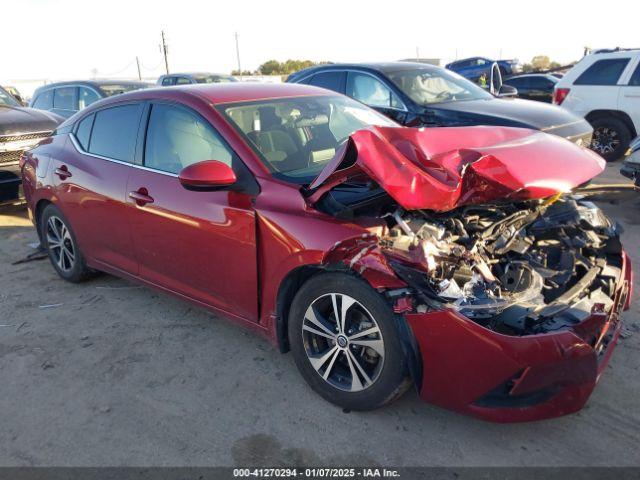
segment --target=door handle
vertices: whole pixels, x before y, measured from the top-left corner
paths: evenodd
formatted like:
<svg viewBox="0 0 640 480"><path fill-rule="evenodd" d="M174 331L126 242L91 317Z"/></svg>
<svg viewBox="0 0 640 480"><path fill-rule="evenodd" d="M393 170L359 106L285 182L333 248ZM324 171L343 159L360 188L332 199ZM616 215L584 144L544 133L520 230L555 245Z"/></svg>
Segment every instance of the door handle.
<svg viewBox="0 0 640 480"><path fill-rule="evenodd" d="M57 168L54 170L54 174L56 175L62 180L72 177L71 171L70 173L66 165L61 165L61 166Z"/></svg>
<svg viewBox="0 0 640 480"><path fill-rule="evenodd" d="M154 199L148 194L148 190L144 187L140 187L137 191L133 191L129 192L128 196L139 206L143 206L149 203L153 203Z"/></svg>
<svg viewBox="0 0 640 480"><path fill-rule="evenodd" d="M624 96L628 98L640 98L640 94L625 94Z"/></svg>

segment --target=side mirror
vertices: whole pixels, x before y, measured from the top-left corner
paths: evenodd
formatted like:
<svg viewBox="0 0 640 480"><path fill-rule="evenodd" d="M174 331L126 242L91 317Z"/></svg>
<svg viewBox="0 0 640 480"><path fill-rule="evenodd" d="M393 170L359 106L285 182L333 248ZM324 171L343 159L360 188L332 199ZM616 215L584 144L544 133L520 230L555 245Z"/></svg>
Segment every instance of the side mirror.
<svg viewBox="0 0 640 480"><path fill-rule="evenodd" d="M224 163L214 160L206 160L190 165L181 170L178 176L181 185L188 190L207 191L215 190L231 186L235 183L237 179L235 174L231 167Z"/></svg>
<svg viewBox="0 0 640 480"><path fill-rule="evenodd" d="M498 92L498 97L517 97L518 95L518 90L514 87L510 85L502 84Z"/></svg>

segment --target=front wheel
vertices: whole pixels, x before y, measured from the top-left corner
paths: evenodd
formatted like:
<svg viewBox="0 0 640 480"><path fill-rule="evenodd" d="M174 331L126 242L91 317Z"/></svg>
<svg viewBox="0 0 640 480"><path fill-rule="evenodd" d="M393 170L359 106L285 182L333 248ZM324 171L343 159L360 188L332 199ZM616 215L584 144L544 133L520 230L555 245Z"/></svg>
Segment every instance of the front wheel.
<svg viewBox="0 0 640 480"><path fill-rule="evenodd" d="M360 279L344 273L325 273L313 277L303 285L294 298L289 315L288 334L292 352L298 369L309 385L325 399L342 407L354 410L371 410L390 402L401 395L409 385L406 362L394 323L394 314L387 302L381 295Z"/></svg>

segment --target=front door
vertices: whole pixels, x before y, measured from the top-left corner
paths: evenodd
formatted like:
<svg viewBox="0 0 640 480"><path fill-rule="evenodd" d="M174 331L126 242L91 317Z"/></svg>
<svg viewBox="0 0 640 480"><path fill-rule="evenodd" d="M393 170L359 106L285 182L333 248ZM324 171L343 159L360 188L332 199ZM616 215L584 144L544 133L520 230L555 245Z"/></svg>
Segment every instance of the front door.
<svg viewBox="0 0 640 480"><path fill-rule="evenodd" d="M149 116L143 158L143 168L133 168L127 186L130 222L140 277L172 291L247 319L257 321L258 315L257 263L255 215L249 194L231 190L209 191L190 191L181 186L177 175L181 169L191 164L206 160L219 160L238 170L241 161L208 122L192 110L175 105L154 103Z"/></svg>

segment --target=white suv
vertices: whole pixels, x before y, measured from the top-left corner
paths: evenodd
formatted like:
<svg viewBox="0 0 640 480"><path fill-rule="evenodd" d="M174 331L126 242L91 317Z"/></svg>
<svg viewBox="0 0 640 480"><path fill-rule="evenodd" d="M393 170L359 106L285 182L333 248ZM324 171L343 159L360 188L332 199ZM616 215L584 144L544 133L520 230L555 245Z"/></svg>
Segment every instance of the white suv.
<svg viewBox="0 0 640 480"><path fill-rule="evenodd" d="M640 133L640 49L626 50L617 49L612 51L600 51L584 57L555 85L553 102L585 118L590 122L594 129L591 148L598 152L608 161L616 160L622 157L632 138Z"/></svg>

